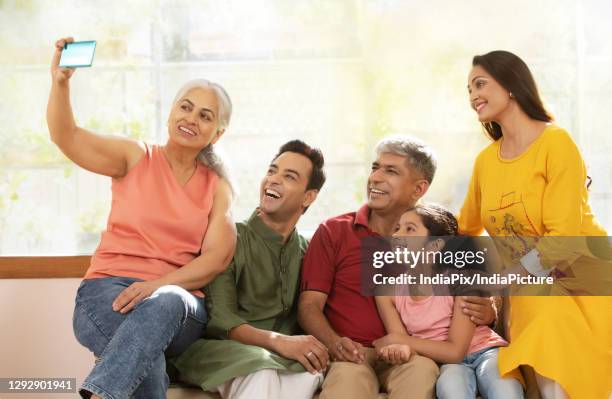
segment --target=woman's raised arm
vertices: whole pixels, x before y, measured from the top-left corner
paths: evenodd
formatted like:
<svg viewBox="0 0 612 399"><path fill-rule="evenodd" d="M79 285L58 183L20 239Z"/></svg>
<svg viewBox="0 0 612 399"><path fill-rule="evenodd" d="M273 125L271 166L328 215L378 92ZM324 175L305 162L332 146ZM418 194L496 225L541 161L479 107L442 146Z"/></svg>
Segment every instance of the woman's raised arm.
<svg viewBox="0 0 612 399"><path fill-rule="evenodd" d="M51 139L69 159L85 169L95 173L113 177L123 177L141 158L145 152L144 144L128 138L98 135L77 126L74 118L70 101L70 92L69 81L74 72L72 68L59 68L59 61L65 44L73 41L73 37L57 40L51 67L52 83L47 110L47 122Z"/></svg>

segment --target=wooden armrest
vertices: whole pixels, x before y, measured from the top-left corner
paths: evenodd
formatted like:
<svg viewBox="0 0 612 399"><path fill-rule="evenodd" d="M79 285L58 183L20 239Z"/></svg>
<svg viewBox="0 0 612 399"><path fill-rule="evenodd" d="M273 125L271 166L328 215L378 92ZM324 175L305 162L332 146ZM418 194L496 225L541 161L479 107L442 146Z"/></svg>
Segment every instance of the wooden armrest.
<svg viewBox="0 0 612 399"><path fill-rule="evenodd" d="M90 264L91 256L85 255L77 256L18 256L14 257L8 256L0 256L0 278L5 279L23 279L46 278L82 278Z"/></svg>

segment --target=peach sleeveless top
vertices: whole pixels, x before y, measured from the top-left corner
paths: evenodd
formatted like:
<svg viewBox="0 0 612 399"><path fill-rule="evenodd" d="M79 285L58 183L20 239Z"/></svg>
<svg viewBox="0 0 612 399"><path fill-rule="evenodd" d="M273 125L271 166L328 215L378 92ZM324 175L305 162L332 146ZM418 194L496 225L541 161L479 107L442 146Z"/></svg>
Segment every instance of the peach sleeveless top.
<svg viewBox="0 0 612 399"><path fill-rule="evenodd" d="M123 177L112 181L112 203L107 228L102 234L101 241L92 258L85 279L89 279L115 276L139 278L145 280L155 279L175 270L188 263L200 254L202 242L207 230L209 213L212 207L214 193L218 177L214 172L199 162L196 170L188 182L183 186L178 183L160 146L145 144L146 152L142 159Z"/></svg>

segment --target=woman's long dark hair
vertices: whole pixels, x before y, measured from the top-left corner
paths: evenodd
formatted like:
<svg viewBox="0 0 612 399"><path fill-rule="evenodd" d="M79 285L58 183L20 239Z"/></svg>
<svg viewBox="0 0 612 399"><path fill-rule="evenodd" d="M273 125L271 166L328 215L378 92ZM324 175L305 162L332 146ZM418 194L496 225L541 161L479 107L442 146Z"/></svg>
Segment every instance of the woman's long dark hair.
<svg viewBox="0 0 612 399"><path fill-rule="evenodd" d="M523 60L514 54L508 51L496 50L483 55L477 55L473 57L472 66L480 66L486 70L502 87L510 92L521 108L530 118L541 121L548 122L553 121L553 117L545 108L539 95L536 84L528 67ZM482 124L489 137L495 141L502 137L502 133L501 126L495 122L484 122Z"/></svg>

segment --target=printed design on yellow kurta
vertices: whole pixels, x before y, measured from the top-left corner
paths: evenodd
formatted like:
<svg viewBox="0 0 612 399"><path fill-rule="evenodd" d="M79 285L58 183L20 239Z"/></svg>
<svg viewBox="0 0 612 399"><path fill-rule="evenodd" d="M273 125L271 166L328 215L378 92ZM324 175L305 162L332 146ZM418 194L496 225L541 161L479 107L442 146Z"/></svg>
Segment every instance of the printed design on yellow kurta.
<svg viewBox="0 0 612 399"><path fill-rule="evenodd" d="M525 206L522 200L522 196L519 196L520 200L516 201L516 193L512 192L504 195L500 198L500 208L487 210L489 214L488 218L487 229L493 232L493 237L502 237L494 240L497 248L506 266L515 262L534 248L540 239L534 235L535 230L530 222ZM520 220L517 215L524 216L525 221Z"/></svg>

